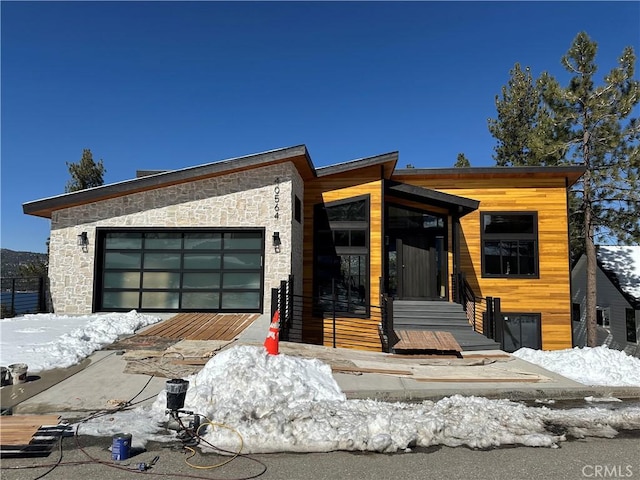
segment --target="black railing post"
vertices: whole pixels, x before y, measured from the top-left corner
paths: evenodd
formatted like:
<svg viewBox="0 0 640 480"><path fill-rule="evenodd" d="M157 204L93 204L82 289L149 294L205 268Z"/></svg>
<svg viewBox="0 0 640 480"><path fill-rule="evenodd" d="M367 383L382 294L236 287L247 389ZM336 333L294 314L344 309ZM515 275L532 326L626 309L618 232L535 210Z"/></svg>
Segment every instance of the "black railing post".
<svg viewBox="0 0 640 480"><path fill-rule="evenodd" d="M16 284L16 278L12 278L11 297L11 307L10 312L12 316L15 315L15 303L16 287L15 282Z"/></svg>
<svg viewBox="0 0 640 480"><path fill-rule="evenodd" d="M278 302L279 296L278 289L276 288L272 288L271 291L271 320L272 320L275 313L278 309Z"/></svg>
<svg viewBox="0 0 640 480"><path fill-rule="evenodd" d="M283 280L280 282L279 295L279 310L280 328L280 332L283 333L283 337L287 337L287 308L288 304L287 299L287 282Z"/></svg>
<svg viewBox="0 0 640 480"><path fill-rule="evenodd" d="M38 311L41 312L46 312L46 285L45 278L43 277L39 277L39 283L38 306Z"/></svg>
<svg viewBox="0 0 640 480"><path fill-rule="evenodd" d="M335 279L332 278L332 324L333 330L332 334L333 344L333 348L336 348L336 305L337 297L335 287Z"/></svg>
<svg viewBox="0 0 640 480"><path fill-rule="evenodd" d="M386 332L388 344L388 354L392 351L394 339L395 339L394 324L393 299L387 295L386 308L386 315L387 319L386 326Z"/></svg>
<svg viewBox="0 0 640 480"><path fill-rule="evenodd" d="M504 319L501 313L501 303L500 298L493 298L493 313L495 321L495 331L494 340L499 343L502 350L504 347L503 343L504 331Z"/></svg>
<svg viewBox="0 0 640 480"><path fill-rule="evenodd" d="M483 326L483 330L486 337L494 339L494 324L495 320L493 314L493 301L492 297L486 297L486 310L485 321Z"/></svg>

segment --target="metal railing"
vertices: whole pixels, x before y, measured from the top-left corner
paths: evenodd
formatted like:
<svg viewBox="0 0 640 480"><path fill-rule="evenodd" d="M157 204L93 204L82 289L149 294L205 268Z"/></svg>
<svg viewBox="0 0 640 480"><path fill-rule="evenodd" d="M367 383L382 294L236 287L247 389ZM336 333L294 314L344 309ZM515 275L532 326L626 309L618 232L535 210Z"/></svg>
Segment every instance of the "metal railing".
<svg viewBox="0 0 640 480"><path fill-rule="evenodd" d="M48 297L48 280L44 277L0 277L0 318L7 318L30 313L46 313L50 312Z"/></svg>
<svg viewBox="0 0 640 480"><path fill-rule="evenodd" d="M371 328L372 323L378 326L379 339L383 344L383 333L390 329L393 333L393 324L388 309L392 303L385 300L382 305L361 305L362 314L349 312L349 305L343 300L339 299L334 285L330 300L323 296L323 310L316 308L320 304L319 297L305 297L295 294L293 276L289 276L288 280L281 282L279 288L273 288L271 295L271 313L272 319L275 312L279 310L280 326L280 339L284 341L302 341L302 319L305 305L307 309L308 314L322 318L324 330L324 319L331 319L331 327L329 332L323 331L323 337L330 336L331 343L334 348L339 344L347 343L354 338L353 333L351 336L341 331L341 327L347 320L354 331Z"/></svg>
<svg viewBox="0 0 640 480"><path fill-rule="evenodd" d="M500 314L500 298L495 297L482 297L476 294L463 273L459 273L452 276L453 296L454 301L461 304L467 315L467 319L475 331L482 334L487 337L502 343L502 317Z"/></svg>

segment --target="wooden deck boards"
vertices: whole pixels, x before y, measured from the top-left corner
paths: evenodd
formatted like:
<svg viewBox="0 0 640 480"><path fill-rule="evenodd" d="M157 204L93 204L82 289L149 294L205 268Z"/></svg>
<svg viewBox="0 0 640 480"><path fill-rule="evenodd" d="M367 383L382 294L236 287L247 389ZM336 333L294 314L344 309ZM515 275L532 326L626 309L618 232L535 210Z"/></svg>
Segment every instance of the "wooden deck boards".
<svg viewBox="0 0 640 480"><path fill-rule="evenodd" d="M140 333L139 335L154 336L184 340L232 340L258 318L258 314L230 314L208 313L180 313Z"/></svg>
<svg viewBox="0 0 640 480"><path fill-rule="evenodd" d="M405 351L409 350L416 351L422 351L426 350L430 351L447 352L460 352L462 349L450 332L438 331L410 330L394 330L399 340L392 348L396 351Z"/></svg>
<svg viewBox="0 0 640 480"><path fill-rule="evenodd" d="M61 417L57 415L2 415L0 419L0 456L48 455L57 438L62 435L68 426L59 424Z"/></svg>

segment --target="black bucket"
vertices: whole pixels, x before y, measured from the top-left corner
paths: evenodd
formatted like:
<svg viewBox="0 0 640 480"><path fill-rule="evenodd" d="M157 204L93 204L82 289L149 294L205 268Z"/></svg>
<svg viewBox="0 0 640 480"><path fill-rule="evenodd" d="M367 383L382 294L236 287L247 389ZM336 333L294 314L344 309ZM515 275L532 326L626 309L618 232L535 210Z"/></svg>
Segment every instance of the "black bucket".
<svg viewBox="0 0 640 480"><path fill-rule="evenodd" d="M166 382L167 405L167 409L173 411L183 409L189 384L188 380L178 379L172 379Z"/></svg>

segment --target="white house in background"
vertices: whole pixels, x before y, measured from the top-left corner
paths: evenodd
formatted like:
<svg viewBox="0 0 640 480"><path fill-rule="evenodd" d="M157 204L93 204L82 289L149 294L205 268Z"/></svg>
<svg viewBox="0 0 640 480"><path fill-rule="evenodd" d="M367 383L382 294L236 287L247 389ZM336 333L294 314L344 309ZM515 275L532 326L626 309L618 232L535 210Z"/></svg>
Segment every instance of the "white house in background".
<svg viewBox="0 0 640 480"><path fill-rule="evenodd" d="M640 246L598 246L597 250L598 268L596 273L597 291L597 344L624 351L633 356L640 357ZM583 347L586 343L585 307L586 303L586 258L583 254L572 270L572 308L574 345Z"/></svg>

